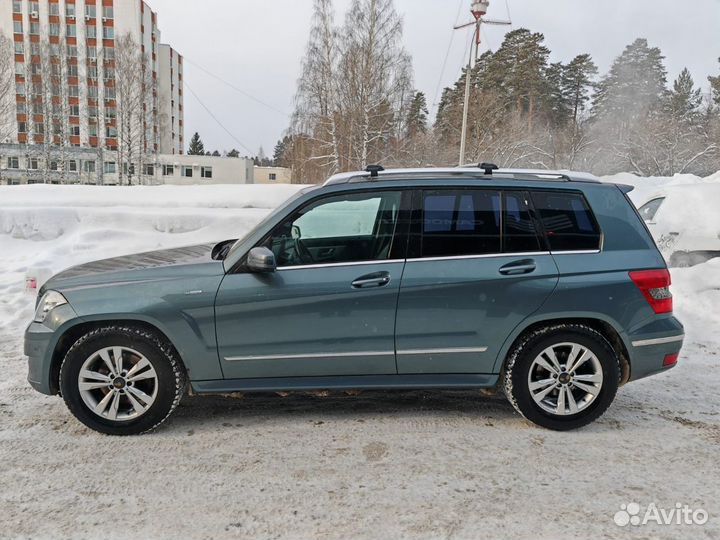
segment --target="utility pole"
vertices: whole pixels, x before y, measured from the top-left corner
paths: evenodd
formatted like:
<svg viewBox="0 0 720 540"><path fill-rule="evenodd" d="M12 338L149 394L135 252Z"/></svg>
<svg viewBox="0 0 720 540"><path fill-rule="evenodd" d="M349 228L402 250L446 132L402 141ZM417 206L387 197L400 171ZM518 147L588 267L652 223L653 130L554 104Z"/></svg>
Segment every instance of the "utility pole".
<svg viewBox="0 0 720 540"><path fill-rule="evenodd" d="M489 0L482 0L480 1L472 1L471 8L471 12L475 21L454 27L456 29L463 29L471 26L475 26L475 30L473 34L473 40L470 47L470 55L466 75L461 138L459 160L459 166L465 165L465 156L467 137L468 117L471 83L470 84L472 70L478 59L481 40L481 24L500 25L510 25L511 21L502 21L483 19L489 8Z"/></svg>

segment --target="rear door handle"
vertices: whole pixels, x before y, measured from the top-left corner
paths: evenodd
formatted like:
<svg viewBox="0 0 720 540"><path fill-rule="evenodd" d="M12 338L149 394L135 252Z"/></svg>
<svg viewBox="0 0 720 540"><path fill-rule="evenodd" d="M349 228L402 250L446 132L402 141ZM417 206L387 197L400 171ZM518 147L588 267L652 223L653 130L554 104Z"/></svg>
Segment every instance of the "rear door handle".
<svg viewBox="0 0 720 540"><path fill-rule="evenodd" d="M364 288L381 287L389 284L391 280L389 272L383 271L362 276L354 280L352 283L352 288Z"/></svg>
<svg viewBox="0 0 720 540"><path fill-rule="evenodd" d="M499 268L499 273L503 275L519 275L531 273L536 270L537 267L535 261L531 259L523 259L525 260L514 261L503 266Z"/></svg>

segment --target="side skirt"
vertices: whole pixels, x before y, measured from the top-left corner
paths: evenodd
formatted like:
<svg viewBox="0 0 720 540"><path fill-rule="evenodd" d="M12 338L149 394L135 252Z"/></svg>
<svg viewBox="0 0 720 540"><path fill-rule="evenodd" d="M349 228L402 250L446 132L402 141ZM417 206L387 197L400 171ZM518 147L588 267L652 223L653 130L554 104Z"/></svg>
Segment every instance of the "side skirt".
<svg viewBox="0 0 720 540"><path fill-rule="evenodd" d="M254 378L200 381L191 381L193 392L200 394L227 393L239 391L248 392L308 390L384 389L465 389L494 387L498 381L498 374L415 374L403 375L394 374L386 375L339 376L321 377Z"/></svg>

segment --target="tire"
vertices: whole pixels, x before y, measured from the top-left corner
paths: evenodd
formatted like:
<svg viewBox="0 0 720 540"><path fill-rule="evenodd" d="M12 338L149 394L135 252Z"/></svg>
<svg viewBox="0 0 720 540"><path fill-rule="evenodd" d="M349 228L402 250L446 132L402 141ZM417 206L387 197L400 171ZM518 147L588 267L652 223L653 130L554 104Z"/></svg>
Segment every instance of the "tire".
<svg viewBox="0 0 720 540"><path fill-rule="evenodd" d="M506 395L516 411L532 423L545 428L562 431L583 427L600 417L609 407L616 395L621 375L621 365L617 354L607 339L596 330L581 324L557 324L540 328L521 338L509 354L504 372L502 385ZM573 361L582 360L571 373Z"/></svg>
<svg viewBox="0 0 720 540"><path fill-rule="evenodd" d="M165 339L153 332L136 327L111 325L95 329L80 337L70 349L61 364L59 384L64 401L73 415L84 424L95 431L111 435L134 435L151 431L164 422L180 402L186 387L185 371L174 349ZM120 372L117 363L118 355L120 359ZM93 408L98 408L99 412L94 412Z"/></svg>

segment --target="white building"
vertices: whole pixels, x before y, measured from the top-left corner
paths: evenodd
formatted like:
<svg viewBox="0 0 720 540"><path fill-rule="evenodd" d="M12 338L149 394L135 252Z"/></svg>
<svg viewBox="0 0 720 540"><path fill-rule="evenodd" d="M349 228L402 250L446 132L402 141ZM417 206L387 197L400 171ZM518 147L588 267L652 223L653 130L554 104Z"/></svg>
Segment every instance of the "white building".
<svg viewBox="0 0 720 540"><path fill-rule="evenodd" d="M169 46L161 46L156 15L143 0L0 0L0 31L14 42L16 110L11 112L12 117L0 120L14 126L6 143L35 144L51 143L78 147L115 149L118 143L115 59L118 40L129 34L147 60L147 64L137 66L158 82L153 104L156 112L147 116L153 125L146 128L146 152L182 153L184 143L182 109L182 58ZM51 88L48 79L52 79L52 112L39 98ZM52 76L46 74L51 67L64 76Z"/></svg>
<svg viewBox="0 0 720 540"><path fill-rule="evenodd" d="M254 184L254 168L252 159L195 155L183 155L161 154L159 158L157 177L159 183L179 185L216 184Z"/></svg>

